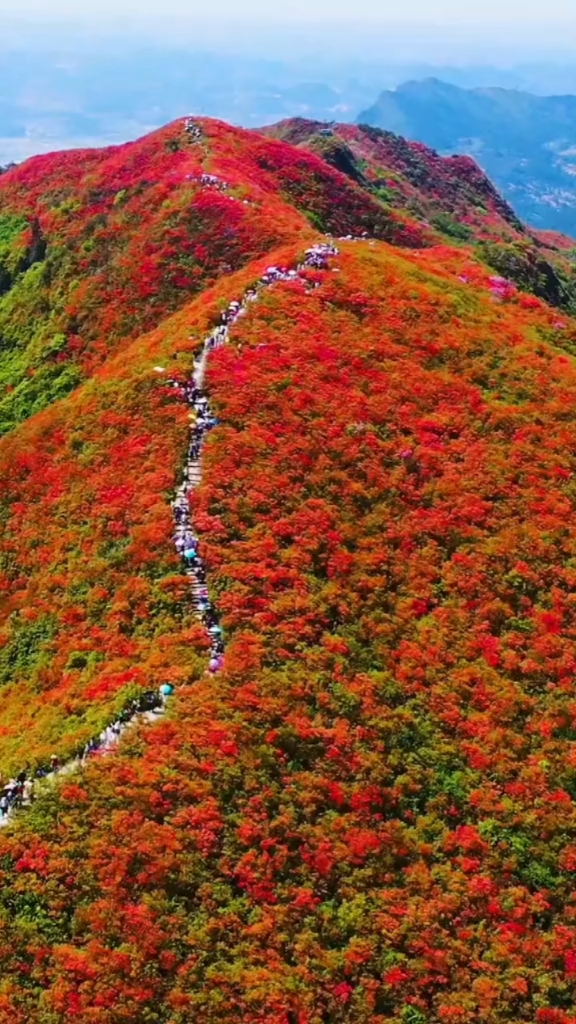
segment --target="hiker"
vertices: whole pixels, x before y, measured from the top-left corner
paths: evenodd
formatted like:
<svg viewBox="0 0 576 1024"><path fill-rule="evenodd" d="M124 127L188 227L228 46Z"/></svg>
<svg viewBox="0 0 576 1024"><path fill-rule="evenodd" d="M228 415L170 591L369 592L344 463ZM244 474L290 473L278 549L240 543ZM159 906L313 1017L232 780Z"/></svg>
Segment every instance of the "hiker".
<svg viewBox="0 0 576 1024"><path fill-rule="evenodd" d="M101 745L105 749L110 746L112 736L110 727L106 727L100 734Z"/></svg>
<svg viewBox="0 0 576 1024"><path fill-rule="evenodd" d="M32 779L26 779L23 784L22 793L22 806L30 806L33 801L34 797L34 783Z"/></svg>
<svg viewBox="0 0 576 1024"><path fill-rule="evenodd" d="M22 786L16 783L12 788L8 799L11 805L16 808L20 806L21 802Z"/></svg>
<svg viewBox="0 0 576 1024"><path fill-rule="evenodd" d="M174 694L174 686L170 683L166 682L160 685L159 692L161 704L165 707L167 703L169 698Z"/></svg>
<svg viewBox="0 0 576 1024"><path fill-rule="evenodd" d="M10 806L13 802L17 787L16 781L12 779L3 789L3 793L6 797Z"/></svg>

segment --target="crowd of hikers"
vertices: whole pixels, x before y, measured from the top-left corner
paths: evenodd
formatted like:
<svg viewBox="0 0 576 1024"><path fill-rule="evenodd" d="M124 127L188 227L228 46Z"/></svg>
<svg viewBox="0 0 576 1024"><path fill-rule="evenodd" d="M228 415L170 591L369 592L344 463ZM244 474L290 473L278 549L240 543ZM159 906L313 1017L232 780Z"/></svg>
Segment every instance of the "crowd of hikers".
<svg viewBox="0 0 576 1024"><path fill-rule="evenodd" d="M202 128L190 117L185 118L184 129L191 141L200 141L202 137Z"/></svg>
<svg viewBox="0 0 576 1024"><path fill-rule="evenodd" d="M212 188L217 190L224 191L228 189L229 187L228 183L214 175L206 173L203 173L199 179L200 182L203 186Z"/></svg>
<svg viewBox="0 0 576 1024"><path fill-rule="evenodd" d="M257 299L262 289L278 281L295 281L306 268L326 269L329 257L338 255L339 250L330 242L315 245L306 251L304 261L295 269L270 266L257 283L245 293L242 301L233 301L222 314L219 323L205 341L199 357L195 361L192 377L188 381L167 379L166 384L180 392L193 411L191 418L191 434L183 477L172 504L174 519L174 543L191 584L191 591L196 612L205 627L210 647L209 672L218 672L223 665L224 638L217 612L208 594L206 568L200 553L199 538L193 527L190 502L191 492L200 484L202 448L207 435L219 422L212 412L204 386L205 371L209 353L228 342L230 329L246 312L250 304ZM13 810L32 805L38 783L70 771L93 757L113 749L128 726L139 720L150 721L162 714L175 688L170 682L163 682L157 690L150 690L133 699L122 711L117 719L90 740L76 758L62 765L56 754L36 769L27 768L8 781L0 791L0 825L6 824ZM166 373L163 367L154 367L158 374Z"/></svg>
<svg viewBox="0 0 576 1024"><path fill-rule="evenodd" d="M4 786L0 785L0 825L5 824L13 811L28 806L33 802L37 787L41 782L78 767L93 756L106 753L115 747L126 728L137 720L150 721L162 714L170 697L174 692L174 686L170 683L163 683L158 689L145 692L130 701L115 720L87 743L81 752L72 761L62 764L56 753L35 769L26 768L10 779Z"/></svg>
<svg viewBox="0 0 576 1024"><path fill-rule="evenodd" d="M328 257L338 254L338 250L331 243L321 243L306 251L304 262L295 269L268 267L258 283L248 290L241 301L234 300L222 314L219 323L205 340L200 355L195 362L193 376L187 381L168 378L166 384L180 391L192 409L191 432L183 478L173 502L174 525L174 541L176 549L184 561L186 573L191 581L191 589L196 612L206 629L210 645L209 671L216 672L222 667L224 650L223 633L216 610L208 594L206 568L200 552L200 540L193 527L190 502L190 495L200 482L202 448L208 433L217 425L218 421L211 411L204 385L205 370L209 353L227 343L231 326L235 324L257 298L261 289L281 280L290 281L297 279L304 268L324 269L327 265ZM164 367L156 367L156 372L165 373Z"/></svg>

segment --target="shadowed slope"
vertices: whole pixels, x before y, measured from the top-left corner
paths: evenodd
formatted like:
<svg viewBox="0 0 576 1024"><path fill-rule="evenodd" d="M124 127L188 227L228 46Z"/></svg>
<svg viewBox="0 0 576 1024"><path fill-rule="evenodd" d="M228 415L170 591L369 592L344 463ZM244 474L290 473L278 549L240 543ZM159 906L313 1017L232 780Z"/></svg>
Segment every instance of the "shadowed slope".
<svg viewBox="0 0 576 1024"><path fill-rule="evenodd" d="M301 148L308 148L343 170L346 166L351 177L360 175L364 185L393 207L405 207L413 214L432 217L440 212L453 214L459 225L468 225L470 233L502 236L511 238L524 235L526 230L508 203L503 200L487 177L472 159L464 156L442 157L428 147L367 125L334 124L328 129L319 122L294 119L264 129L265 133L280 138Z"/></svg>

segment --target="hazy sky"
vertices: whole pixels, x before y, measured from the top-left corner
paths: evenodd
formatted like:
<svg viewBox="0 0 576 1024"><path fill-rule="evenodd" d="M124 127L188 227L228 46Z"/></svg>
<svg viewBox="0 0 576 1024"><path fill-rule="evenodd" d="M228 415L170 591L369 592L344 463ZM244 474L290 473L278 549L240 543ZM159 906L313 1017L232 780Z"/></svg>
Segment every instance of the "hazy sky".
<svg viewBox="0 0 576 1024"><path fill-rule="evenodd" d="M70 49L85 45L77 34L80 27L89 46L103 33L115 36L118 43L139 37L187 45L206 45L219 50L250 51L258 55L289 57L291 53L315 53L322 57L339 58L345 55L391 63L415 60L438 64L497 63L500 67L541 59L572 60L576 49L576 0L482 0L473 4L465 0L159 0L0 0L0 44L42 45L51 37ZM65 23L49 34L48 24Z"/></svg>
<svg viewBox="0 0 576 1024"><path fill-rule="evenodd" d="M548 0L543 4L522 0L486 0L472 5L464 0L405 0L400 5L392 0L279 0L209 0L205 4L195 0L151 0L0 0L0 13L21 16L27 13L55 17L63 14L76 17L96 14L101 18L122 14L164 16L177 15L189 18L199 17L276 20L323 20L356 21L360 19L388 23L396 21L440 24L448 22L460 25L483 24L506 24L516 20L522 25L540 26L547 30L576 24L576 0Z"/></svg>

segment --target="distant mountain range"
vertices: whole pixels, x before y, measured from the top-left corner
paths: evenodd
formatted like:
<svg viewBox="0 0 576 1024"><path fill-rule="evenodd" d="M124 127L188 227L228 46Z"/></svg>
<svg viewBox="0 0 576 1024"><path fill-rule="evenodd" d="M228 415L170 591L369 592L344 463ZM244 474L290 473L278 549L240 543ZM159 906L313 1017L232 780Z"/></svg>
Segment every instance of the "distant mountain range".
<svg viewBox="0 0 576 1024"><path fill-rule="evenodd" d="M421 81L411 81L393 90L383 91L374 105L360 114L358 122L382 128L428 144L443 154L467 153L476 159L523 219L537 228L555 230L571 234L576 234L576 96L538 96L515 90L496 88L464 89L434 78Z"/></svg>
<svg viewBox="0 0 576 1024"><path fill-rule="evenodd" d="M351 70L345 68L340 76L320 68L256 57L134 41L121 48L117 43L107 51L101 44L86 52L73 53L53 47L34 53L24 47L10 51L0 39L0 165L59 148L80 148L120 143L135 138L177 116L191 112L253 127L294 115L353 121L360 109L368 104L381 86L397 84L376 68L365 84L357 82Z"/></svg>
<svg viewBox="0 0 576 1024"><path fill-rule="evenodd" d="M337 30L309 31L301 38L289 32L267 36L249 31L240 23L214 26L214 33L202 32L197 24L187 30L165 32L165 19L158 19L158 31L150 32L139 18L138 25L94 26L27 19L3 17L0 38L0 165L59 149L97 147L130 141L189 111L253 129L289 117L353 123L383 89L393 89L406 82L437 78L463 89L498 87L545 95L576 92L576 64L543 59L538 63L517 62L509 53L506 67L499 67L497 53L492 50L492 64L467 63L460 53L458 67L437 53L428 41L425 61L413 37L407 50L388 44L384 52L373 33L360 44L357 35Z"/></svg>

